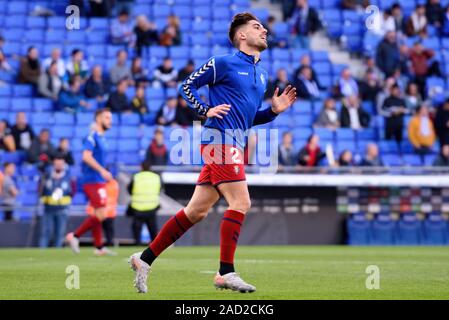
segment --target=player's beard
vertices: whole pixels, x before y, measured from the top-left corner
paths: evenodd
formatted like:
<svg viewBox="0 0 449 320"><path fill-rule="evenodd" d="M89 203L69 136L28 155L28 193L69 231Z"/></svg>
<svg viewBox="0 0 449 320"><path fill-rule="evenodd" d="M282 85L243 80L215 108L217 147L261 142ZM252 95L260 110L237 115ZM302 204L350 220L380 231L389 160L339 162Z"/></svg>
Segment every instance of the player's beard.
<svg viewBox="0 0 449 320"><path fill-rule="evenodd" d="M108 125L103 124L101 125L104 132L108 131L110 128L111 127L106 126Z"/></svg>

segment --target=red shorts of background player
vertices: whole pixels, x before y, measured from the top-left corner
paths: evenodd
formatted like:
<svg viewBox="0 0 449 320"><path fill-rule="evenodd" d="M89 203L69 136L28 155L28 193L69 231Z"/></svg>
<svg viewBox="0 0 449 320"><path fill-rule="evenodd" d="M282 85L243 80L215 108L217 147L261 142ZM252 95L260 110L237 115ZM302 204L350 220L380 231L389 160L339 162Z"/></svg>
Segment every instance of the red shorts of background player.
<svg viewBox="0 0 449 320"><path fill-rule="evenodd" d="M230 145L201 145L201 154L204 161L204 165L198 178L197 185L211 184L211 185L216 186L223 183L242 181L246 180L244 164L243 151L234 146Z"/></svg>
<svg viewBox="0 0 449 320"><path fill-rule="evenodd" d="M84 184L83 189L90 203L90 206L94 208L95 209L102 208L106 207L107 203L107 195L105 185L105 183L92 183L90 184Z"/></svg>

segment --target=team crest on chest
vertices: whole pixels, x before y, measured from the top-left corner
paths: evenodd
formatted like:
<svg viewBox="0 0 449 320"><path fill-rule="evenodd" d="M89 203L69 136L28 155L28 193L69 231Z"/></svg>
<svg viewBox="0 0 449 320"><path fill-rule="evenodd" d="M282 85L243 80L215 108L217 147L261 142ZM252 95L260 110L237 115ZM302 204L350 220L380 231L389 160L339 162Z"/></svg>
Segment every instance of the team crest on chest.
<svg viewBox="0 0 449 320"><path fill-rule="evenodd" d="M234 171L236 175L238 175L240 171L240 170L239 166L235 165L234 167Z"/></svg>

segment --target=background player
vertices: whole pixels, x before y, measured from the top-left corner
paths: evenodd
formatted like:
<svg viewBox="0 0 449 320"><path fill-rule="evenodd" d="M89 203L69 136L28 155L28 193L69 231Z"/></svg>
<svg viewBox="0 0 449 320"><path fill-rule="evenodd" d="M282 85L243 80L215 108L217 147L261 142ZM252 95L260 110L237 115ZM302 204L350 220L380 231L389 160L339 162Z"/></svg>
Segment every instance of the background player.
<svg viewBox="0 0 449 320"><path fill-rule="evenodd" d="M82 177L83 189L93 210L93 215L86 218L76 231L71 233L67 234L66 239L70 245L74 253L79 253L79 238L91 229L94 240L94 244L96 248L94 252L97 255L115 254L103 246L102 233L102 221L106 218L107 196L105 186L106 182L113 179L111 173L105 169L105 165L107 144L104 136L105 132L111 128L112 124L112 115L109 109L98 109L95 114L95 122L92 130L84 142L82 158Z"/></svg>
<svg viewBox="0 0 449 320"><path fill-rule="evenodd" d="M250 199L245 175L242 151L246 142L237 136L232 138L230 143L225 134L225 130L229 129L245 131L255 125L271 122L277 115L290 107L296 99L296 90L289 85L280 96L278 87L275 91L271 107L264 110L260 110L268 79L268 73L259 66L260 53L267 48L267 31L256 17L249 13L236 14L231 23L229 37L234 46L239 49L238 53L214 57L187 78L183 83L181 93L191 106L196 109L199 115L208 117L203 135L207 137L207 131L219 132L222 140L211 145L206 141L202 141L202 155L206 163L203 168L193 195L186 208L181 210L163 226L158 235L144 252L132 255L130 261L132 269L136 272L135 285L139 293L147 291L146 281L151 264L161 253L194 225L206 217L210 209L223 194L229 206L223 217L220 228L220 268L215 277L214 285L219 288L243 292L254 292L256 288L242 280L234 269L234 257L241 226L250 207ZM209 84L210 101L213 108L202 101L198 93L198 88ZM225 163L214 163L210 160L222 159L223 156Z"/></svg>

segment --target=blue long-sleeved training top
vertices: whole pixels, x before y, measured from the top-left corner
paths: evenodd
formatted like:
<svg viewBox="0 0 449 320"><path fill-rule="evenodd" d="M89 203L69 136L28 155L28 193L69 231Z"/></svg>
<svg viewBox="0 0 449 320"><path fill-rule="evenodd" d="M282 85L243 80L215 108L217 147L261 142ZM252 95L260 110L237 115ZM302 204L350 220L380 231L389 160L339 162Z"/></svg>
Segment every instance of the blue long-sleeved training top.
<svg viewBox="0 0 449 320"><path fill-rule="evenodd" d="M206 119L202 136L202 143L217 143L217 141L211 141L207 137L211 135L206 131L213 129L225 134L228 129L245 132L253 126L270 122L277 116L270 107L264 110L260 110L268 80L268 74L259 64L260 60L255 63L255 57L240 51L233 54L215 56L189 76L181 85L180 92L189 105L196 110L199 115L205 115L210 108L223 104L231 105L230 111L220 119L215 117ZM205 85L209 85L209 98L210 106L201 100L198 89ZM232 140L236 146L244 147L246 139L236 134ZM228 139L222 134L223 139L220 143L228 143Z"/></svg>

